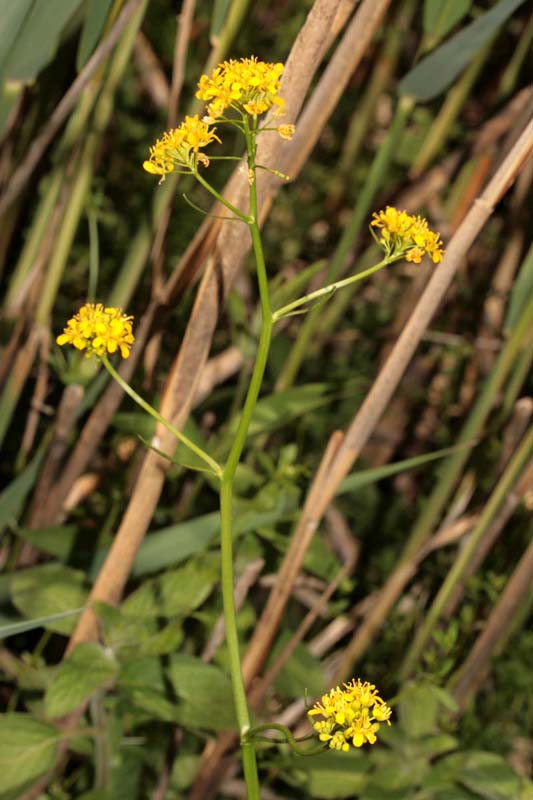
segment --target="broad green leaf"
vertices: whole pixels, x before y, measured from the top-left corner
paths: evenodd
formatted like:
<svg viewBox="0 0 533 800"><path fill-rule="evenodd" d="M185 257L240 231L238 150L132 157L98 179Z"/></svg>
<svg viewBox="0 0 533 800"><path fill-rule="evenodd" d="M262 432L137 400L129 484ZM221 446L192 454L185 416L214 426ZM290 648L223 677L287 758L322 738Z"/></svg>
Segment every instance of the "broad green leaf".
<svg viewBox="0 0 533 800"><path fill-rule="evenodd" d="M134 564L132 575L138 577L161 569L171 565L177 565L195 555L205 552L220 530L220 516L218 512L213 512L188 521L167 527L149 534L142 544ZM90 573L95 574L96 570L94 565ZM97 561L102 562L103 552Z"/></svg>
<svg viewBox="0 0 533 800"><path fill-rule="evenodd" d="M0 624L0 640L41 627L50 627L50 624L79 614L84 608L79 608L21 622L14 622L6 624Z"/></svg>
<svg viewBox="0 0 533 800"><path fill-rule="evenodd" d="M10 585L13 605L26 617L32 619L38 616L48 616L81 608L85 603L88 592L84 585L85 577L83 573L59 564L46 564L16 573L12 576ZM76 621L75 617L54 620L46 623L45 628L67 635L74 629Z"/></svg>
<svg viewBox="0 0 533 800"><path fill-rule="evenodd" d="M33 487L46 451L47 441L43 441L38 451L32 460L28 465L0 494L0 533L7 524L16 522L23 506L27 496Z"/></svg>
<svg viewBox="0 0 533 800"><path fill-rule="evenodd" d="M103 30L105 22L112 4L113 0L87 0L85 14L78 49L76 60L76 68L78 73L91 55L98 42L100 35Z"/></svg>
<svg viewBox="0 0 533 800"><path fill-rule="evenodd" d="M526 0L500 0L495 6L448 40L420 62L404 77L399 86L400 94L412 96L420 102L425 102L433 99L446 89L496 33L501 26L508 18Z"/></svg>
<svg viewBox="0 0 533 800"><path fill-rule="evenodd" d="M184 655L172 656L166 673L180 701L177 712L181 724L187 727L196 727L211 730L225 730L234 729L236 724L235 720L230 678L214 665L206 664L200 659Z"/></svg>
<svg viewBox="0 0 533 800"><path fill-rule="evenodd" d="M424 6L423 21L424 33L429 40L434 43L441 40L450 30L468 14L472 5L472 0L425 0Z"/></svg>
<svg viewBox="0 0 533 800"><path fill-rule="evenodd" d="M75 525L58 525L40 529L33 529L21 528L16 531L17 535L25 541L30 542L34 547L40 551L56 557L62 561L67 561L75 545L77 546L77 555L78 549L79 528Z"/></svg>
<svg viewBox="0 0 533 800"><path fill-rule="evenodd" d="M420 784L429 770L428 760L422 757L411 754L407 759L403 753L386 752L382 754L379 765L370 779L365 789L365 795L375 789L382 792L384 798L390 796L394 797L397 792L404 792Z"/></svg>
<svg viewBox="0 0 533 800"><path fill-rule="evenodd" d="M0 717L0 792L5 792L35 779L49 770L54 766L60 735L55 727L36 720L28 715L20 713L6 713Z"/></svg>
<svg viewBox="0 0 533 800"><path fill-rule="evenodd" d="M414 684L403 688L398 705L398 712L399 722L404 732L411 738L418 738L435 732L440 703L428 684Z"/></svg>
<svg viewBox="0 0 533 800"><path fill-rule="evenodd" d="M17 0L14 2L11 0L4 0L1 7L0 20L0 72L7 56L18 34L33 3L33 0Z"/></svg>
<svg viewBox="0 0 533 800"><path fill-rule="evenodd" d="M327 689L323 666L319 660L313 656L303 644L299 644L288 661L283 668L275 681L276 688L283 694L291 698L303 698L306 688L310 696L322 695ZM286 631L280 638L273 650L271 659L273 662L292 636Z"/></svg>
<svg viewBox="0 0 533 800"><path fill-rule="evenodd" d="M457 749L459 742L455 737L445 734L425 735L421 740L416 743L417 748L417 752L432 758L445 754Z"/></svg>
<svg viewBox="0 0 533 800"><path fill-rule="evenodd" d="M433 684L428 684L428 687L443 708L453 713L457 713L459 711L459 707L453 696L445 689Z"/></svg>
<svg viewBox="0 0 533 800"><path fill-rule="evenodd" d="M469 753L463 768L457 778L458 782L487 800L515 800L518 796L520 780L503 758L495 753L482 752Z"/></svg>
<svg viewBox="0 0 533 800"><path fill-rule="evenodd" d="M428 792L443 792L449 789L451 785L455 783L456 778L458 774L463 767L466 757L466 753L460 752L444 756L436 761L432 766L432 768L424 780L422 786L423 789L427 789Z"/></svg>
<svg viewBox="0 0 533 800"><path fill-rule="evenodd" d="M173 621L162 628L155 618L147 617L139 618L123 613L122 609L118 609L103 603L96 603L94 609L103 624L103 637L105 644L121 657L123 661L135 655L136 658L153 655L161 655L176 652L183 639L183 632L181 622Z"/></svg>
<svg viewBox="0 0 533 800"><path fill-rule="evenodd" d="M10 80L30 82L34 80L40 72L54 56L60 41L60 37L65 27L80 6L83 0L35 0L21 27L5 60L4 71L6 78Z"/></svg>
<svg viewBox="0 0 533 800"><path fill-rule="evenodd" d="M93 643L81 643L75 648L70 656L58 666L54 677L45 694L45 712L49 718L55 718L63 716L74 710L91 697L96 690L105 687L117 674L119 666L111 650L104 650L100 645Z"/></svg>
<svg viewBox="0 0 533 800"><path fill-rule="evenodd" d="M353 750L347 753L340 753L330 750L312 757L299 759L296 768L307 776L307 787L309 796L317 800L339 800L358 797L360 792L366 784L370 767L370 763L360 751Z"/></svg>
<svg viewBox="0 0 533 800"><path fill-rule="evenodd" d="M122 610L124 614L136 617L171 617L182 616L190 613L204 602L211 592L219 577L218 559L209 558L202 560L192 560L182 567L168 572L151 580L147 580L134 592L130 595L122 605Z"/></svg>
<svg viewBox="0 0 533 800"><path fill-rule="evenodd" d="M255 409L248 433L249 438L260 434L274 431L304 414L308 414L330 402L332 397L331 387L323 383L311 383L263 397L258 402ZM234 418L227 434L227 440L230 444L237 427L238 418Z"/></svg>
<svg viewBox="0 0 533 800"><path fill-rule="evenodd" d="M199 553L205 552L216 537L220 529L220 517L218 512L213 512L182 523L179 523L149 534L142 544L134 564L132 575L138 577L154 572L171 565L176 565ZM234 536L239 536L256 531L259 527L272 525L290 516L296 507L296 497L292 494L278 491L273 507L266 510L240 510L236 512L234 523ZM89 578L94 579L108 552L107 548L103 548L97 554L89 572Z"/></svg>
<svg viewBox="0 0 533 800"><path fill-rule="evenodd" d="M179 722L177 714L177 697L165 677L161 659L153 657L148 657L126 663L123 667L117 679L117 688L121 698L125 699L129 711L132 706L145 712L149 718L155 718L168 722Z"/></svg>

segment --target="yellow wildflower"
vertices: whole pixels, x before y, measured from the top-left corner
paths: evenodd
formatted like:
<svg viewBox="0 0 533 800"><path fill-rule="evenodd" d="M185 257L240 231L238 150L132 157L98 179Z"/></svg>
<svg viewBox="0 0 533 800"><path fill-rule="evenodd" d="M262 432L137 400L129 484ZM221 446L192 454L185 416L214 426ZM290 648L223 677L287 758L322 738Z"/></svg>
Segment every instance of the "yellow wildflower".
<svg viewBox="0 0 533 800"><path fill-rule="evenodd" d="M294 124L283 124L277 127L277 131L280 137L287 140L292 140L295 132L295 128Z"/></svg>
<svg viewBox="0 0 533 800"><path fill-rule="evenodd" d="M323 720L311 722L321 742L328 742L328 748L349 751L350 744L357 748L367 743L374 744L377 739L376 735L382 722L390 724L391 709L382 699L374 685L354 679L349 683L343 684L344 688L335 687L309 710L308 714L311 718L317 715L322 716Z"/></svg>
<svg viewBox="0 0 533 800"><path fill-rule="evenodd" d="M133 317L124 315L120 309L111 307L105 307L101 304L85 304L75 316L68 321L63 333L57 337L56 342L60 345L70 344L80 351L85 351L87 358L93 355L100 357L120 351L122 358L129 358L130 348L134 341L132 330L132 323Z"/></svg>
<svg viewBox="0 0 533 800"><path fill-rule="evenodd" d="M215 68L210 76L202 75L199 82L196 97L207 102L207 112L210 118L221 117L226 109L230 107L242 112L257 116L268 110L272 105L283 106L285 101L279 97L280 79L284 68L282 63L266 63L254 57L225 61Z"/></svg>
<svg viewBox="0 0 533 800"><path fill-rule="evenodd" d="M424 255L428 254L434 263L440 262L445 252L439 234L430 229L426 220L419 216L413 216L404 211L400 211L388 205L385 210L373 214L371 225L380 229L379 243L384 249L387 256L397 256L404 255L407 261L419 263Z"/></svg>
<svg viewBox="0 0 533 800"><path fill-rule="evenodd" d="M210 128L208 123L197 116L192 117L187 116L178 128L172 129L165 133L150 149L150 159L143 162L143 167L148 173L161 175L163 181L166 175L177 169L181 171L196 172L199 162L208 167L210 161L205 154L200 152L200 148L204 147L215 140L220 142L214 128Z"/></svg>

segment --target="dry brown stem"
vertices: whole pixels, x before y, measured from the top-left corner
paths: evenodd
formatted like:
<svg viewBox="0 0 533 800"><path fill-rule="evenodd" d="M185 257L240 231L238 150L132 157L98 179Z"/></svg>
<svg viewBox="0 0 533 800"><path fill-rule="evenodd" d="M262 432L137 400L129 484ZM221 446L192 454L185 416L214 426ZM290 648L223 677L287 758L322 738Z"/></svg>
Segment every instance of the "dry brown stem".
<svg viewBox="0 0 533 800"><path fill-rule="evenodd" d="M177 121L179 100L184 82L185 74L185 67L193 20L196 6L196 0L184 0L178 19L178 26L175 41L174 58L172 78L168 108L167 128L171 128L175 127Z"/></svg>
<svg viewBox="0 0 533 800"><path fill-rule="evenodd" d="M460 708L464 709L471 698L478 691L484 680L490 667L490 661L498 646L507 638L513 619L530 593L533 580L533 540L532 540L508 581L499 599L489 617L482 632L477 639L470 653L452 682L453 695Z"/></svg>

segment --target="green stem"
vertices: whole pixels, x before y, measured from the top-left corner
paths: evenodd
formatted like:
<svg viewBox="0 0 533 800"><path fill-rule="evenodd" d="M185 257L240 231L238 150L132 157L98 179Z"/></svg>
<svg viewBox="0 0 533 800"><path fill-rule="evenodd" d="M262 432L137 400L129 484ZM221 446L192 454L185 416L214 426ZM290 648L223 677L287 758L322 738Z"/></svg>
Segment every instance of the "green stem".
<svg viewBox="0 0 533 800"><path fill-rule="evenodd" d="M259 785L254 741L247 735L250 728L250 718L241 667L234 597L233 546L232 533L232 505L235 474L244 448L249 427L259 394L266 366L272 333L273 321L269 295L266 268L257 218L257 196L255 179L255 131L247 126L245 131L249 167L254 177L250 187L250 218L249 224L256 264L262 316L262 325L255 362L246 397L232 445L222 474L220 494L221 524L221 562L223 603L229 661L235 709L241 740L243 769L247 790L248 800L259 800Z"/></svg>
<svg viewBox="0 0 533 800"><path fill-rule="evenodd" d="M288 304L276 310L273 314L274 323L290 313L303 305L318 299L326 295L331 294L337 290L356 282L373 274L404 255L395 258L387 257L377 264L361 272L330 284L295 300Z"/></svg>
<svg viewBox="0 0 533 800"><path fill-rule="evenodd" d="M278 723L266 723L254 726L249 731L248 736L251 738L264 731L274 730L280 732L285 738L291 749L299 755L304 756L316 755L324 751L327 746L324 742L316 747L308 749L299 746L298 741L287 727ZM278 740L272 743L280 743Z"/></svg>
<svg viewBox="0 0 533 800"><path fill-rule="evenodd" d="M253 218L244 214L219 193L216 189L203 178L198 171L193 173L195 177L201 184L208 191L222 204L226 207L241 220L250 226L254 222Z"/></svg>
<svg viewBox="0 0 533 800"><path fill-rule="evenodd" d="M167 420L139 395L135 392L132 388L113 367L106 356L102 356L101 360L107 370L111 376L121 387L137 404L157 421L161 424L196 455L207 464L210 470L218 477L222 478L222 470L219 464L212 458L207 453Z"/></svg>

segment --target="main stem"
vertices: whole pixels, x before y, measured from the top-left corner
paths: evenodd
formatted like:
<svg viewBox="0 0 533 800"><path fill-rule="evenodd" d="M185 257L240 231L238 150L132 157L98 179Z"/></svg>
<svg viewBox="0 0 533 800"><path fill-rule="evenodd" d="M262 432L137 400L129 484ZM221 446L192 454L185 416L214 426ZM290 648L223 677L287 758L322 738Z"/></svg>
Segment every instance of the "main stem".
<svg viewBox="0 0 533 800"><path fill-rule="evenodd" d="M243 451L250 423L259 394L267 361L272 333L273 322L269 296L267 274L257 218L257 196L255 180L255 131L247 125L245 131L248 155L248 165L254 178L250 186L250 220L249 224L256 264L262 316L262 325L256 358L248 390L233 443L223 470L220 492L221 530L221 563L223 604L234 704L241 741L243 766L248 800L260 800L259 785L254 741L247 735L250 728L250 718L241 667L237 629L234 596L233 547L232 532L232 503L235 474Z"/></svg>

